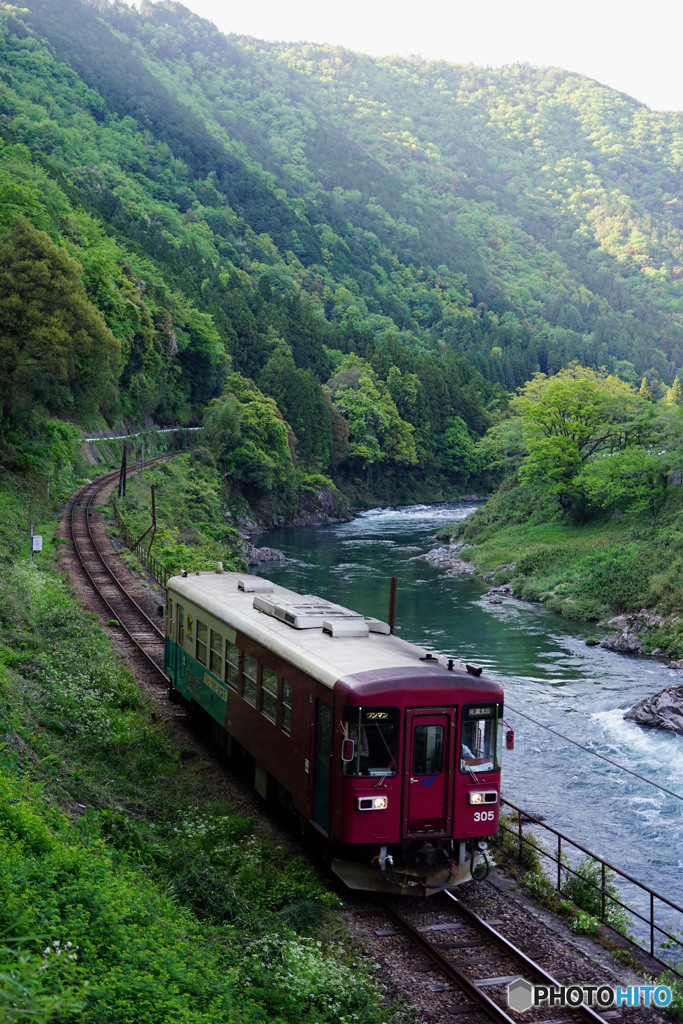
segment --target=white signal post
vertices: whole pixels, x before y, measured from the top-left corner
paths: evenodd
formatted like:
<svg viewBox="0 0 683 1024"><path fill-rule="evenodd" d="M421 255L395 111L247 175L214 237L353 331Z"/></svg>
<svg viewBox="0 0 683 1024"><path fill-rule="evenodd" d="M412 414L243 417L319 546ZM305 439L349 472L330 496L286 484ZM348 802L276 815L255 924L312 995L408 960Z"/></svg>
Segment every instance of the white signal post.
<svg viewBox="0 0 683 1024"><path fill-rule="evenodd" d="M30 562L33 563L34 559L34 552L38 551L42 551L42 543L43 539L41 535L35 535L33 531L34 525L32 521L30 524Z"/></svg>

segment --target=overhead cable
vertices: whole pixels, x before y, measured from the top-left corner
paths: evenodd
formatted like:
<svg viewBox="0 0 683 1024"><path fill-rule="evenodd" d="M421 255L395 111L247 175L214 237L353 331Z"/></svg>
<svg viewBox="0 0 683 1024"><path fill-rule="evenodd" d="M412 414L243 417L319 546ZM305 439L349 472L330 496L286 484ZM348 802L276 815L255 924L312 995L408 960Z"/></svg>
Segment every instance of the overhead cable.
<svg viewBox="0 0 683 1024"><path fill-rule="evenodd" d="M578 747L584 751L596 757L633 776L668 795L677 799L683 802L683 795L670 790L649 779L642 775L595 751L568 737L556 730L540 722L529 715L515 708L506 702L505 706L506 710L519 715L558 737Z"/></svg>

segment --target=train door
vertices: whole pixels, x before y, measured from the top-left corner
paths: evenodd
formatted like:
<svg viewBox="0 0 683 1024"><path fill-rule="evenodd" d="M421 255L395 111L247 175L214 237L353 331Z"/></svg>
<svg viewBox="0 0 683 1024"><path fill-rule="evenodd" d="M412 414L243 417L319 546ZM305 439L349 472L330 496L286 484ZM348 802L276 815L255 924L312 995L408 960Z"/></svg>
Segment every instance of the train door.
<svg viewBox="0 0 683 1024"><path fill-rule="evenodd" d="M177 676L180 666L180 652L179 645L182 641L180 634L184 620L184 614L183 607L169 597L167 609L167 625L165 643L166 670L173 684L177 685Z"/></svg>
<svg viewBox="0 0 683 1024"><path fill-rule="evenodd" d="M330 760L332 753L333 730L332 725L332 707L318 699L316 718L316 740L314 792L314 821L329 833L329 788Z"/></svg>
<svg viewBox="0 0 683 1024"><path fill-rule="evenodd" d="M449 834L452 826L453 784L452 760L455 737L455 709L411 709L406 712L406 722L404 760L404 795L402 823L402 837L407 838L432 834L437 835Z"/></svg>

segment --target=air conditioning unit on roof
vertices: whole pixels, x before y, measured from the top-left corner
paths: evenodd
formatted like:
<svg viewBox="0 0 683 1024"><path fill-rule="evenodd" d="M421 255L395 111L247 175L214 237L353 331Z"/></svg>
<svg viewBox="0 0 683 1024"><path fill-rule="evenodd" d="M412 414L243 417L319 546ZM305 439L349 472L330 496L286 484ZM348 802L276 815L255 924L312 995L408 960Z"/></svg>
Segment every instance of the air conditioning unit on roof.
<svg viewBox="0 0 683 1024"><path fill-rule="evenodd" d="M312 595L305 595L295 601L288 601L277 597L269 598L258 596L254 598L253 607L298 629L321 628L327 623L343 621L364 624L365 620L362 615ZM366 624L365 632L356 635L367 635L369 628Z"/></svg>

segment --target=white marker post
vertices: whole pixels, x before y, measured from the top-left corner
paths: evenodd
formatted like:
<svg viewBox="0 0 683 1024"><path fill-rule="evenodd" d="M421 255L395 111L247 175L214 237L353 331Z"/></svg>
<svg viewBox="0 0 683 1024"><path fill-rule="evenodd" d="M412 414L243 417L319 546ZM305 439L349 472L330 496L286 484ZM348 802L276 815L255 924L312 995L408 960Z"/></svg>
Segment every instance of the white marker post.
<svg viewBox="0 0 683 1024"><path fill-rule="evenodd" d="M30 527L30 562L33 563L34 552L38 551L42 551L42 541L43 539L41 535L35 535L33 532L33 522L31 522Z"/></svg>

